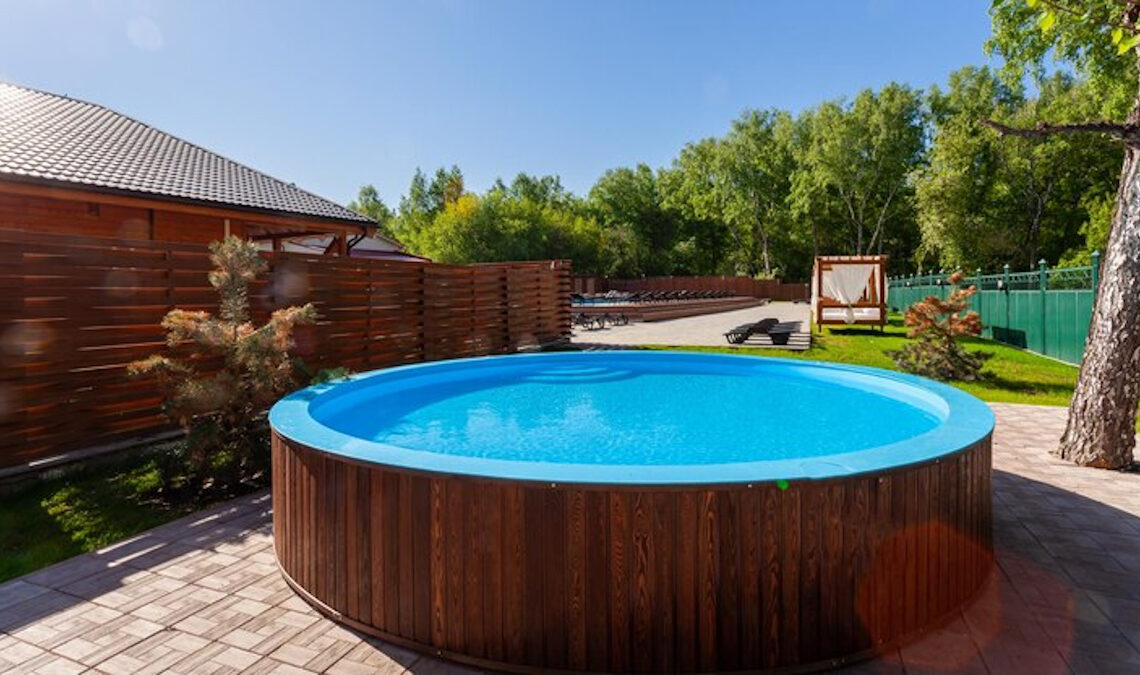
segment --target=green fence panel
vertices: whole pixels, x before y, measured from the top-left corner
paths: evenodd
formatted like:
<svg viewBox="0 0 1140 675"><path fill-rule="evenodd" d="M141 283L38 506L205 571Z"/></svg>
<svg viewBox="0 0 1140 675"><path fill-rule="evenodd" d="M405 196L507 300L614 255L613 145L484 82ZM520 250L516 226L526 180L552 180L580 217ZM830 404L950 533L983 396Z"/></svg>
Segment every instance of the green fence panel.
<svg viewBox="0 0 1140 675"><path fill-rule="evenodd" d="M963 284L977 284L981 289L971 299L971 307L979 313L983 326L982 336L1074 364L1079 364L1083 354L1094 301L1094 292L1091 286L1097 279L1087 268L1048 270L1049 286L1063 286L1040 291L1039 271L1002 276L996 275L966 277ZM952 286L937 283L938 276L891 280L888 303L893 311L903 311L912 304L932 295L946 298Z"/></svg>

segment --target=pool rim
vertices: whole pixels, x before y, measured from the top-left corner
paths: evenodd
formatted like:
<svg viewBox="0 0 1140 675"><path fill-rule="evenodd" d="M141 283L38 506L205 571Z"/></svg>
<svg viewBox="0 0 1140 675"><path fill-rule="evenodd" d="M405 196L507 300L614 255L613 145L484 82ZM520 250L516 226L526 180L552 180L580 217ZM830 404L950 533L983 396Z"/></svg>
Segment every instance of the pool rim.
<svg viewBox="0 0 1140 675"><path fill-rule="evenodd" d="M545 352L477 357L417 363L363 372L332 382L306 387L281 399L270 411L269 422L274 432L289 441L357 463L387 466L412 472L472 477L486 480L552 484L680 487L832 479L893 470L939 459L970 447L992 433L995 421L991 409L976 397L949 385L912 375L870 367L802 359L668 350L618 350L582 352ZM434 369L446 370L511 360L607 359L648 360L682 358L693 360L732 360L756 368L820 369L831 372L873 377L929 395L933 394L946 404L946 418L930 431L895 442L845 453L798 458L711 464L589 464L493 459L411 449L363 439L326 426L309 415L309 406L322 396L343 385L363 386L369 380L406 374L428 374Z"/></svg>

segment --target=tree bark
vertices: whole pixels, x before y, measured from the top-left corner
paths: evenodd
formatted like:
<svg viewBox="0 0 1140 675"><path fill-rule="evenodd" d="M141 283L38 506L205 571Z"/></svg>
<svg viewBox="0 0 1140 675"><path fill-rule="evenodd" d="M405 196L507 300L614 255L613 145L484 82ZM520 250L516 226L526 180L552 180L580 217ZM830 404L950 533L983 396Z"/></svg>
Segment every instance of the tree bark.
<svg viewBox="0 0 1140 675"><path fill-rule="evenodd" d="M1140 147L1128 143L1126 151L1112 224L1104 258L1100 283L1077 387L1070 406L1067 426L1056 454L1062 458L1086 466L1114 469L1126 468L1132 465L1137 407L1140 397Z"/></svg>
<svg viewBox="0 0 1140 675"><path fill-rule="evenodd" d="M761 238L762 250L762 261L765 278L771 278L771 269L768 237L765 229L762 223L758 222L757 227Z"/></svg>

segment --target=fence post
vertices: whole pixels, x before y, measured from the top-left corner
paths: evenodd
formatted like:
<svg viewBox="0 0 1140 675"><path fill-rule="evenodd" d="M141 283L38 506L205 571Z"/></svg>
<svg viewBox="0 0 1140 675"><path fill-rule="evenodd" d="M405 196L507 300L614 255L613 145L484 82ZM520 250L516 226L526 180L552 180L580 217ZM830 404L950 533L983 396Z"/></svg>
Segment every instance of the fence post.
<svg viewBox="0 0 1140 675"><path fill-rule="evenodd" d="M1099 251L1094 251L1091 255L1091 280L1092 296L1095 303L1097 297L1099 288L1100 268L1100 259L1101 255Z"/></svg>
<svg viewBox="0 0 1140 675"><path fill-rule="evenodd" d="M1040 304L1041 352L1043 354L1047 354L1047 337L1046 333L1047 327L1046 312L1047 290L1047 261L1043 258L1038 261L1039 271L1039 290Z"/></svg>
<svg viewBox="0 0 1140 675"><path fill-rule="evenodd" d="M1011 295L1010 282L1010 265L1007 263L1003 265L1003 282L1005 314L1005 318L1003 326L1003 332L1008 336L1010 324L1010 299Z"/></svg>

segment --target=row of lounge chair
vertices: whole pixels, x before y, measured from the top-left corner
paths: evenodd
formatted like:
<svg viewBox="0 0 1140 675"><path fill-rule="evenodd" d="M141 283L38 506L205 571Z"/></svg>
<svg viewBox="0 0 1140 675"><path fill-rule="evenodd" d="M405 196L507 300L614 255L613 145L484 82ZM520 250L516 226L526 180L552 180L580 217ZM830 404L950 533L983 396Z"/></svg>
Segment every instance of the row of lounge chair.
<svg viewBox="0 0 1140 675"><path fill-rule="evenodd" d="M572 313L571 318L572 326L580 327L586 330L596 330L606 328L607 326L626 325L630 322L627 315L620 313L608 313L600 315L592 315L581 313Z"/></svg>
<svg viewBox="0 0 1140 675"><path fill-rule="evenodd" d="M611 291L601 294L589 294L571 293L571 299L573 303L586 304L595 301L604 300L634 302L653 302L725 298L734 296L730 291L702 291L675 290L671 291L635 291L631 292Z"/></svg>
<svg viewBox="0 0 1140 675"><path fill-rule="evenodd" d="M723 334L729 344L742 345L750 338L756 335L768 335L773 345L787 345L792 334L800 330L800 322L781 322L775 318L765 318L761 321L740 325Z"/></svg>

